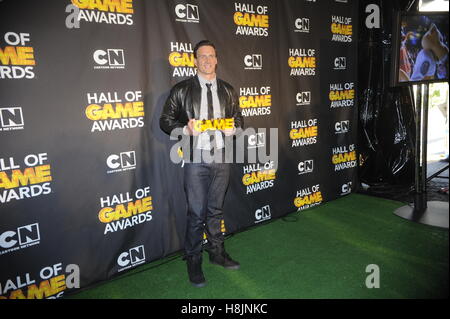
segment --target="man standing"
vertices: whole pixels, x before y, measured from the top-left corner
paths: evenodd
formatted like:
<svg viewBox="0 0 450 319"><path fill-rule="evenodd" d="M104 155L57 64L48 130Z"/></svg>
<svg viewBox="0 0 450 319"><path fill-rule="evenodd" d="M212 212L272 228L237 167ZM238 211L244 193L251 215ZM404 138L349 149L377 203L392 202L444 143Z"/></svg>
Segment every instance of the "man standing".
<svg viewBox="0 0 450 319"><path fill-rule="evenodd" d="M226 192L229 184L230 164L224 162L225 146L225 137L236 134L236 130L242 129L243 121L239 106L238 97L232 86L216 77L217 56L215 45L206 39L196 44L194 48L194 62L197 69L197 75L175 85L172 89L163 109L160 121L160 128L169 135L175 129L183 129L183 134L187 137L188 145L183 146L183 152L186 163L184 167L184 187L188 204L187 225L185 240L185 255L190 283L197 287L203 287L206 283L202 270L202 245L204 232L206 232L208 243L206 248L211 263L220 265L228 269L239 269L239 263L231 259L224 248L224 239L221 230L221 225L223 218L223 205ZM218 128L211 127L214 119L218 120L233 119L234 127L226 127L222 125ZM203 131L199 130L201 124L209 120L209 130ZM209 161L213 155L214 161Z"/></svg>

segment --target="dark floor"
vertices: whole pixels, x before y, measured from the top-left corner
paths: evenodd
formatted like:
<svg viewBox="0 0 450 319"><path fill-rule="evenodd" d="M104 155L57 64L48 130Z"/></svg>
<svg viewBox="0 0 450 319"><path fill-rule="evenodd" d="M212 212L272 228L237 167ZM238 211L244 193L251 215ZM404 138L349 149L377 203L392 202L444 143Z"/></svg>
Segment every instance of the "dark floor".
<svg viewBox="0 0 450 319"><path fill-rule="evenodd" d="M449 167L448 169L449 161L440 161L438 162L428 163L427 168L427 176L429 177L443 168L447 166L446 170L441 173L437 176L430 180L430 181L427 185L427 192L428 200L443 201L449 202L448 186L449 188ZM446 187L447 193L442 192L442 189L445 189Z"/></svg>
<svg viewBox="0 0 450 319"><path fill-rule="evenodd" d="M446 167L446 169L430 180L427 184L427 201L438 201L449 202L449 195L448 191L449 183L449 163L447 159L443 161L429 162L427 166L427 177L429 178L442 169ZM359 192L363 194L385 198L406 203L410 203L414 202L414 185L405 185L407 186L399 185L386 187L384 184L383 187L376 187L372 186L368 189L365 190L361 188Z"/></svg>

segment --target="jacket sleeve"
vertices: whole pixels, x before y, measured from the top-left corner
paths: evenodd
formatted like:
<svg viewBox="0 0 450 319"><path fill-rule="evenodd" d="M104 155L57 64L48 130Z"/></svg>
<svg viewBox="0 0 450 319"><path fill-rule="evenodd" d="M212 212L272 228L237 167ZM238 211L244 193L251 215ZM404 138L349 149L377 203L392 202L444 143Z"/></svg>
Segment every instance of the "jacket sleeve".
<svg viewBox="0 0 450 319"><path fill-rule="evenodd" d="M234 119L235 128L238 129L240 128L241 130L244 129L244 120L241 111L239 103L239 99L237 94L235 90L231 86L231 104L232 116Z"/></svg>
<svg viewBox="0 0 450 319"><path fill-rule="evenodd" d="M166 133L170 135L173 130L177 128L182 128L187 124L181 120L182 101L180 99L179 94L177 94L177 90L175 86L171 91L163 107L162 113L160 119L160 128Z"/></svg>

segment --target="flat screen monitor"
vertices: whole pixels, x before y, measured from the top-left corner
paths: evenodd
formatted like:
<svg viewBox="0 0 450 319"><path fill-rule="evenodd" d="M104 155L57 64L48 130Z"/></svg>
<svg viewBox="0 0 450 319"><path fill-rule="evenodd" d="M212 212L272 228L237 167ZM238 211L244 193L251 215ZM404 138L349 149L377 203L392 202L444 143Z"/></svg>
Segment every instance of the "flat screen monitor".
<svg viewBox="0 0 450 319"><path fill-rule="evenodd" d="M395 21L392 40L393 60L391 74L391 85L396 86L449 81L449 17L448 12L399 12Z"/></svg>

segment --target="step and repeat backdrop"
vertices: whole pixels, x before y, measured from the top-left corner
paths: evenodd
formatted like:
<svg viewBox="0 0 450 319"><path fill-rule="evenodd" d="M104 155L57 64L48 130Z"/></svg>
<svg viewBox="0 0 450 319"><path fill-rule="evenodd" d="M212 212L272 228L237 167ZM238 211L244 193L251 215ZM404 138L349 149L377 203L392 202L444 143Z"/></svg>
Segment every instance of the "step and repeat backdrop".
<svg viewBox="0 0 450 319"><path fill-rule="evenodd" d="M226 197L223 230L228 235L296 211L300 212L350 193L356 181L356 114L357 0L246 0L72 0L36 1L2 0L0 4L0 298L58 298L181 250L185 231L186 203L183 188L183 163L169 160L175 142L159 129L159 120L164 102L173 84L196 74L192 49L199 40L208 39L216 43L219 62L217 76L233 85L238 95L247 133L244 146L246 152L258 150L269 156L255 163L248 160L233 164L230 186Z"/></svg>

